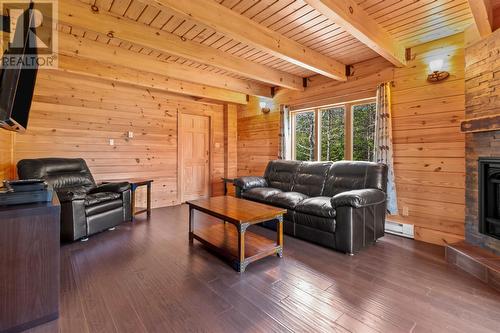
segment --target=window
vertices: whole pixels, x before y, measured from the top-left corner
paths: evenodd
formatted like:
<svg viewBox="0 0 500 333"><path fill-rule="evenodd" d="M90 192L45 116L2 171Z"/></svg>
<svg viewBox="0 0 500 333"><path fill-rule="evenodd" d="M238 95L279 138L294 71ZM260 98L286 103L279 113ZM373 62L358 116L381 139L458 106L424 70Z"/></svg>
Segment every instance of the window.
<svg viewBox="0 0 500 333"><path fill-rule="evenodd" d="M344 159L345 141L345 110L343 106L341 107L333 107L320 110L321 114L321 131L320 135L321 149L321 160L328 161L332 160L336 161Z"/></svg>
<svg viewBox="0 0 500 333"><path fill-rule="evenodd" d="M352 106L353 120L352 128L353 134L353 155L352 153L353 160L360 161L372 161L374 156L375 123L376 111L376 103L370 103L368 104L361 104Z"/></svg>
<svg viewBox="0 0 500 333"><path fill-rule="evenodd" d="M374 99L360 101L307 110L295 111L291 113L292 127L292 158L298 160L309 161L372 160L374 155L374 145L376 106Z"/></svg>
<svg viewBox="0 0 500 333"><path fill-rule="evenodd" d="M315 112L311 111L312 112L305 112L297 113L294 117L294 127L295 145L294 143L295 159L297 160L306 161L310 161L315 160L316 139L315 134Z"/></svg>

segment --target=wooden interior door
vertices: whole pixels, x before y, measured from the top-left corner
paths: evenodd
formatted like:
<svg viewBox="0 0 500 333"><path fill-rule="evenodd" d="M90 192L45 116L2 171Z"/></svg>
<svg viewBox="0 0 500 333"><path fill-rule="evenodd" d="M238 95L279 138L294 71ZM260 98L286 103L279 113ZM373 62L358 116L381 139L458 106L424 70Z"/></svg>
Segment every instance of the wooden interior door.
<svg viewBox="0 0 500 333"><path fill-rule="evenodd" d="M179 127L180 169L181 202L209 197L210 192L210 141L210 119L206 116L202 116L185 114L181 114Z"/></svg>

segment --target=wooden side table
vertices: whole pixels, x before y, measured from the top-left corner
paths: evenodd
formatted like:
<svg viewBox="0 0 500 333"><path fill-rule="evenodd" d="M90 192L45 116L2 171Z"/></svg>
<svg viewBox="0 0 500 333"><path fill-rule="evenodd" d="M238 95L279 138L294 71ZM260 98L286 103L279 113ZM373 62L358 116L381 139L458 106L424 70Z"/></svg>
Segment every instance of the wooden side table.
<svg viewBox="0 0 500 333"><path fill-rule="evenodd" d="M143 213L147 213L147 217L149 218L151 214L151 194L152 184L153 180L149 179L141 179L139 180L128 180L131 186L131 201L132 219L136 215ZM147 188L147 207L144 209L140 210L136 210L136 200L135 191L142 186L146 186Z"/></svg>
<svg viewBox="0 0 500 333"><path fill-rule="evenodd" d="M235 179L233 178L228 178L222 177L222 180L224 184L224 195L227 195L228 191L227 185L228 183L233 184L234 184Z"/></svg>

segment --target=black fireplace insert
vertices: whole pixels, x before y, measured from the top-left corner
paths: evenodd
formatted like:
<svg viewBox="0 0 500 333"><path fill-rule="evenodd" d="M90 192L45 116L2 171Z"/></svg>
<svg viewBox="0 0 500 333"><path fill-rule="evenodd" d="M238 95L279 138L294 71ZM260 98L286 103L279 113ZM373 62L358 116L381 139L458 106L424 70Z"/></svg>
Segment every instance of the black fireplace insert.
<svg viewBox="0 0 500 333"><path fill-rule="evenodd" d="M479 188L479 232L500 240L500 158L489 158L479 158Z"/></svg>

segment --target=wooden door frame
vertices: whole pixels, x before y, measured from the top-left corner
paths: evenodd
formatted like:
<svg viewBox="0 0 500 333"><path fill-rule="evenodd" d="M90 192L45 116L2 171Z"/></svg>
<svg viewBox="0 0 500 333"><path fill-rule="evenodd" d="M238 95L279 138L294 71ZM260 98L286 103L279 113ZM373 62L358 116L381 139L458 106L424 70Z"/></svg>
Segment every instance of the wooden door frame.
<svg viewBox="0 0 500 333"><path fill-rule="evenodd" d="M212 147L213 143L213 123L211 115L203 114L195 113L197 112L181 111L179 109L177 119L177 204L183 203L183 193L182 170L182 150L181 131L181 124L182 116L185 115L207 117L209 122L209 161L208 165L209 171L209 197L212 196L212 179L213 151Z"/></svg>

